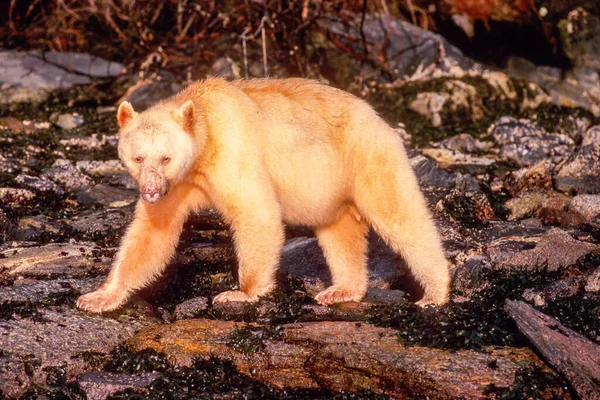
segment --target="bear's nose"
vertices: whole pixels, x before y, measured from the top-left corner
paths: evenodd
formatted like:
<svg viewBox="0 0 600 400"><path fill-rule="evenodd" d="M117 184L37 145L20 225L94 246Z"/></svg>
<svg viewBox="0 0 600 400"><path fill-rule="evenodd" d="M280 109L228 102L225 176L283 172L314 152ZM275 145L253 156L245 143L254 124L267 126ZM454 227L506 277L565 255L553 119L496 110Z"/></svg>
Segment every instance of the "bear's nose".
<svg viewBox="0 0 600 400"><path fill-rule="evenodd" d="M160 198L160 190L157 188L148 188L143 191L142 195L143 199L151 203L153 203L159 200Z"/></svg>

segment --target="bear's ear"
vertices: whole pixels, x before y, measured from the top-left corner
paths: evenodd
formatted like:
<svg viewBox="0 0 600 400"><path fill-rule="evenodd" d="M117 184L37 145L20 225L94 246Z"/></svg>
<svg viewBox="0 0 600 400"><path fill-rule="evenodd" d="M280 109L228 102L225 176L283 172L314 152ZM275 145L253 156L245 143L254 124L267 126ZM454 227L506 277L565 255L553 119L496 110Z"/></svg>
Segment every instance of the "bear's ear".
<svg viewBox="0 0 600 400"><path fill-rule="evenodd" d="M124 128L137 114L130 103L124 100L119 106L117 113L117 117L118 123L121 128Z"/></svg>
<svg viewBox="0 0 600 400"><path fill-rule="evenodd" d="M187 100L179 109L179 117L183 128L187 133L192 134L194 133L195 111L195 106L191 100Z"/></svg>

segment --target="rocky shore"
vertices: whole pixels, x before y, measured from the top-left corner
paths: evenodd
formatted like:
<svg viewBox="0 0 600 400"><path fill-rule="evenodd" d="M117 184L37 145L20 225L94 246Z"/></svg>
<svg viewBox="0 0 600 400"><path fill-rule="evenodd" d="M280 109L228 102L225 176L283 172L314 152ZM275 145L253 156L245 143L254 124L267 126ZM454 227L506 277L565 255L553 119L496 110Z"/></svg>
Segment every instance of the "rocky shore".
<svg viewBox="0 0 600 400"><path fill-rule="evenodd" d="M178 90L186 83L165 72L159 80L137 85L122 65L86 55L0 52L0 69L4 77L0 107L0 398L123 398L215 398L573 398L600 399L600 121L593 96L566 107L557 87L550 91L534 79L522 80L477 64L437 36L427 32L416 36L423 44L420 58L397 66L399 78L392 83L375 76L357 93L373 104L406 141L414 168L436 219L452 269L451 303L443 307L416 308L420 290L399 258L375 234L370 235L369 264L370 289L364 302L319 307L310 297L330 283L327 267L311 230L288 226L279 275L280 289L255 304L211 304L212 296L235 285L235 257L228 228L214 211L198 212L187 221L176 255L163 278L134 297L122 310L101 315L88 314L74 308L76 297L97 288L107 273L138 196L134 182L118 160L115 104L123 95L141 107ZM223 58L212 68L235 78L237 70ZM323 28L339 34L344 27L333 22ZM413 35L398 23L394 35Z"/></svg>

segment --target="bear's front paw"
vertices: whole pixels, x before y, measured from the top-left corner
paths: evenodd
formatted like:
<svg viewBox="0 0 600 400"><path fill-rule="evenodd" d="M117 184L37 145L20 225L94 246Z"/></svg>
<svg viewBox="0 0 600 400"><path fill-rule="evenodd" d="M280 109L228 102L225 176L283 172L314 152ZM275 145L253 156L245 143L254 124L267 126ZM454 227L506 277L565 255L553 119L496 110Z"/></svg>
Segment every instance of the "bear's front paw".
<svg viewBox="0 0 600 400"><path fill-rule="evenodd" d="M127 294L122 291L99 289L95 291L79 297L76 304L79 309L89 312L100 313L102 312L115 310L125 303L127 299Z"/></svg>
<svg viewBox="0 0 600 400"><path fill-rule="evenodd" d="M432 305L442 306L448 302L448 289L443 289L433 292L426 292L421 300L415 303L418 306L423 308L427 306Z"/></svg>
<svg viewBox="0 0 600 400"><path fill-rule="evenodd" d="M315 297L316 302L321 305L329 305L337 303L349 302L354 301L358 302L362 299L364 295L356 290L353 290L339 286L334 285L318 293Z"/></svg>
<svg viewBox="0 0 600 400"><path fill-rule="evenodd" d="M226 291L221 293L214 297L213 304L223 303L230 302L255 302L258 300L258 296L251 296L240 290L235 290L231 291Z"/></svg>

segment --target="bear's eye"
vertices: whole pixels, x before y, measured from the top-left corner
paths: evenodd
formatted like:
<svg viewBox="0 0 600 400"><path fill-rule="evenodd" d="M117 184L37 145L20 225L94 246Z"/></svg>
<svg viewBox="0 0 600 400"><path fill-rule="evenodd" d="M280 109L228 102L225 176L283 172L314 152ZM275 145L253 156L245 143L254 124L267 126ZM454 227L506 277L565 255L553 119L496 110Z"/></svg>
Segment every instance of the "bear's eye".
<svg viewBox="0 0 600 400"><path fill-rule="evenodd" d="M138 156L133 159L135 163L141 164L143 162L144 158L140 156Z"/></svg>
<svg viewBox="0 0 600 400"><path fill-rule="evenodd" d="M171 160L171 158L170 157L166 157L166 156L162 158L162 163L163 165L167 165Z"/></svg>

